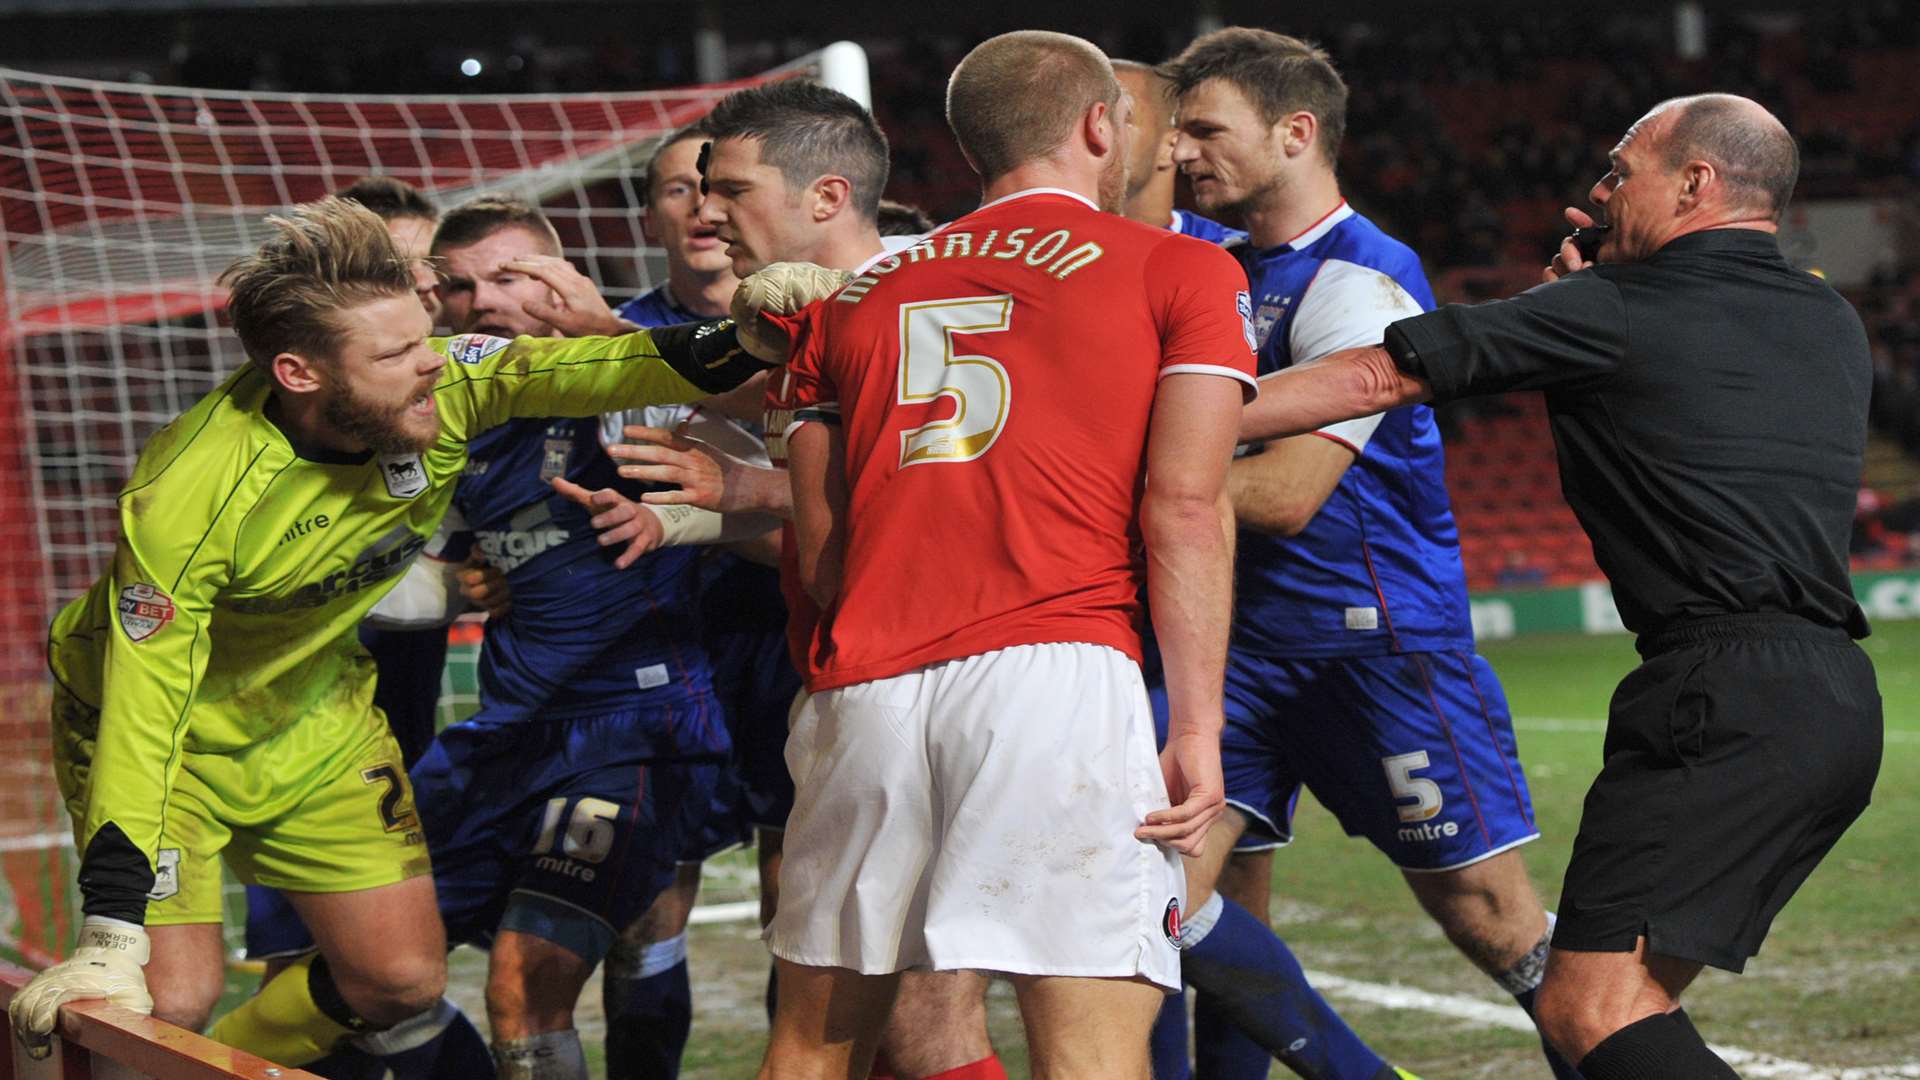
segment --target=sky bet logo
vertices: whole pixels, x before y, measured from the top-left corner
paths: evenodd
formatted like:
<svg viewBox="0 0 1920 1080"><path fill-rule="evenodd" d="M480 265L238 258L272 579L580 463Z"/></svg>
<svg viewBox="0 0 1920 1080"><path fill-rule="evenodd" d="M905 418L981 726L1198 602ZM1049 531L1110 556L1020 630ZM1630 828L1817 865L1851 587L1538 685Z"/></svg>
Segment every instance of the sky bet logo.
<svg viewBox="0 0 1920 1080"><path fill-rule="evenodd" d="M448 355L462 364L475 365L510 345L509 339L481 334L463 334L450 339L447 351Z"/></svg>
<svg viewBox="0 0 1920 1080"><path fill-rule="evenodd" d="M138 642L145 640L174 618L175 610L169 595L144 582L123 586L118 598L117 611L121 626L131 641Z"/></svg>

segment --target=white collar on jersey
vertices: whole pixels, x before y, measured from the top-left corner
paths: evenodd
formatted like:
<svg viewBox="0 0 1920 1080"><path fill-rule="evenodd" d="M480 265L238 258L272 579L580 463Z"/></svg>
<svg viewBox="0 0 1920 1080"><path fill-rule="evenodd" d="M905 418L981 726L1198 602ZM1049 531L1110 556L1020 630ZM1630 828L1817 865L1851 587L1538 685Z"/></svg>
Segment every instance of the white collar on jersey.
<svg viewBox="0 0 1920 1080"><path fill-rule="evenodd" d="M1094 201L1077 192L1055 187L1038 187L1015 192L998 198L982 205L977 209L982 210L1017 199L1043 194L1064 196L1076 200L1097 211L1099 207Z"/></svg>
<svg viewBox="0 0 1920 1080"><path fill-rule="evenodd" d="M1343 197L1336 207L1304 231L1286 242L1282 246L1298 251L1316 242L1341 223L1354 215L1354 211Z"/></svg>
<svg viewBox="0 0 1920 1080"><path fill-rule="evenodd" d="M875 265L923 238L916 236L910 238L910 243L896 246L891 243L895 238L891 237L882 237L883 248L869 257L853 270L852 277L858 277L864 274Z"/></svg>

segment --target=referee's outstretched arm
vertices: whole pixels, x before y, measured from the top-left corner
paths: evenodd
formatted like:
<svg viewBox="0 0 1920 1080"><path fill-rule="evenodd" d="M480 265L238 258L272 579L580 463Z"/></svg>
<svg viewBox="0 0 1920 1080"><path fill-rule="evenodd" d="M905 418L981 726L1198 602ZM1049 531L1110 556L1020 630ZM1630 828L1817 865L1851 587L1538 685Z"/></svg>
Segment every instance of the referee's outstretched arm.
<svg viewBox="0 0 1920 1080"><path fill-rule="evenodd" d="M1337 351L1314 361L1293 366L1262 378L1260 396L1242 411L1240 441L1253 442L1308 433L1333 423L1379 413L1400 406L1427 401L1433 396L1428 381L1403 372L1383 345Z"/></svg>

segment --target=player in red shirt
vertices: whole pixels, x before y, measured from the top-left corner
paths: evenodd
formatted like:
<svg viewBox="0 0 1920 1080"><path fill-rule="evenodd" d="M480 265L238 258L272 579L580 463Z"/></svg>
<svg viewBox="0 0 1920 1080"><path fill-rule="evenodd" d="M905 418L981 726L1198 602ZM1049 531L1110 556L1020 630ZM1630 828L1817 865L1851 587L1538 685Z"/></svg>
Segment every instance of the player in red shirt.
<svg viewBox="0 0 1920 1080"><path fill-rule="evenodd" d="M700 223L715 228L737 275L743 278L772 262L803 260L852 272L885 254L876 216L889 169L886 139L867 111L844 94L804 80L791 80L732 93L701 123L712 138L700 161L706 193L698 212ZM972 973L918 974L903 987L883 1043L892 1074L929 1080L1003 1080L1005 1073L992 1051L985 1027L985 978ZM713 463L692 441L665 431L630 428L627 434L652 441L609 447L628 478L681 485L682 490L650 493L646 502L791 516L783 436L792 412L786 382L776 370L768 386L765 432L774 469L762 469L728 458L738 469L710 487L694 471ZM789 540L780 577L789 608L789 635L796 666L801 668L816 616L813 603L799 587ZM762 912L769 914L780 905L781 830L760 821ZM736 734L736 745L758 754L769 740ZM630 513L630 505L608 515L615 523ZM608 490L606 506L614 507L620 496ZM777 718L781 735L786 731L785 713Z"/></svg>
<svg viewBox="0 0 1920 1080"><path fill-rule="evenodd" d="M862 271L834 298L788 319L797 417L787 432L801 578L824 611L805 664L813 694L797 711L786 754L797 788L770 945L780 962L781 997L762 1077L855 1075L870 1054L901 970L999 970L1015 983L1037 1069L1052 1077L1147 1078L1147 1032L1165 991L1180 987L1176 939L1183 884L1179 851L1195 851L1222 804L1218 741L1231 574L1231 526L1221 499L1241 406L1254 384L1248 298L1239 265L1217 247L1118 217L1125 186L1126 104L1106 56L1081 38L1030 30L979 45L952 74L948 118L984 184L984 207ZM1145 576L1173 703L1169 749L1159 757L1138 663L1142 540Z"/></svg>

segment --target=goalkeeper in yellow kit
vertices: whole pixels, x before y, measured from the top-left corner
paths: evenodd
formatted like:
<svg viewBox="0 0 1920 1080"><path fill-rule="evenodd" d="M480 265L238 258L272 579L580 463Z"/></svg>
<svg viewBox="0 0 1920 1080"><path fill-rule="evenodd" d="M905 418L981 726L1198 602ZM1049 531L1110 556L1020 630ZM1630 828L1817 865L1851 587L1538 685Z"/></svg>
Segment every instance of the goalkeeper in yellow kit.
<svg viewBox="0 0 1920 1080"><path fill-rule="evenodd" d="M600 338L436 337L382 220L354 203L328 198L272 220L274 236L228 271L230 317L251 362L149 440L119 501L123 534L108 572L54 619L49 650L55 686L54 750L59 780L76 829L85 920L75 955L38 975L12 1002L12 1026L31 1049L43 1053L62 1001L104 997L196 1030L205 1024L224 984L219 858L242 880L285 890L320 948L219 1024L214 1037L287 1065L316 1060L344 1035L392 1025L437 1003L445 982L445 938L400 752L372 700L375 669L353 633L364 615L395 584L441 522L473 436L514 416L590 415L621 408L690 401L736 386L764 365L743 351L727 321Z"/></svg>

